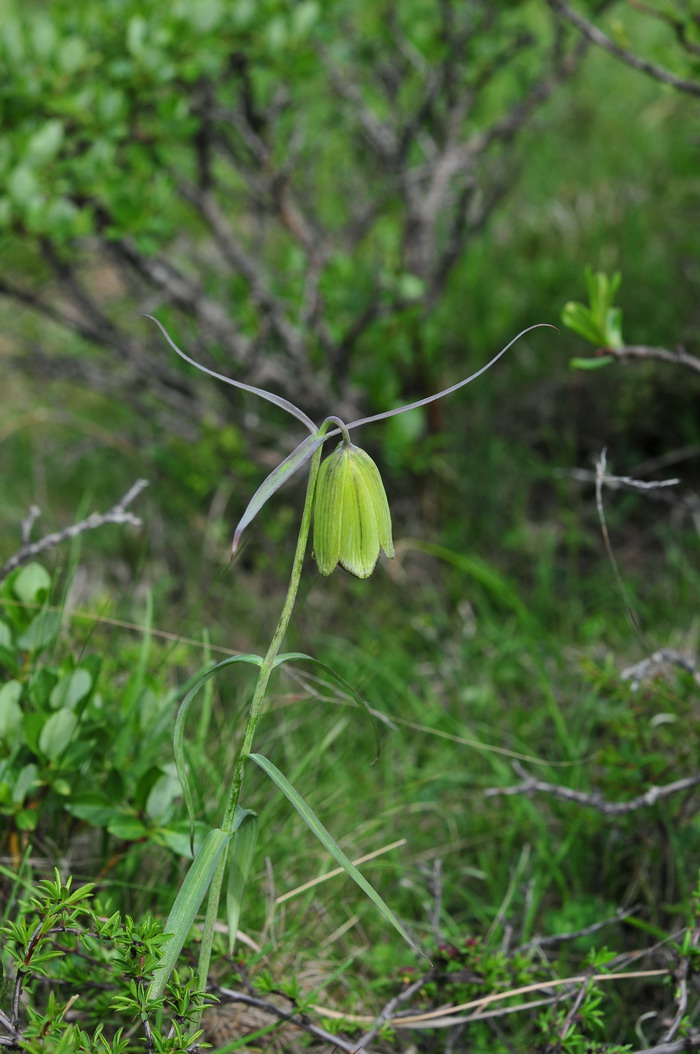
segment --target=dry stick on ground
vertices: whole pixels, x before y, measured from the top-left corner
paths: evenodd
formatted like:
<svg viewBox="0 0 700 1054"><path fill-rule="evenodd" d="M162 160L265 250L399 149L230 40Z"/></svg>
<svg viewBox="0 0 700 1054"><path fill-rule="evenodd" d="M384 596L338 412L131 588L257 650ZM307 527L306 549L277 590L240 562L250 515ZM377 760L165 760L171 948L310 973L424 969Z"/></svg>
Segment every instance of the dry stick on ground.
<svg viewBox="0 0 700 1054"><path fill-rule="evenodd" d="M641 1049L634 1052L634 1054L684 1054L688 1051L693 1050L700 1047L700 1032L698 1032L676 1041L670 1042L662 1042L654 1047Z"/></svg>
<svg viewBox="0 0 700 1054"><path fill-rule="evenodd" d="M33 543L28 540L31 527L39 514L37 506L32 506L22 525L22 544L19 550L0 567L0 582L13 570L33 558L63 542L87 531L96 529L111 523L141 526L142 521L126 509L149 483L142 479L135 482L123 498L105 513L93 513L84 520L47 535Z"/></svg>
<svg viewBox="0 0 700 1054"><path fill-rule="evenodd" d="M618 44L578 13L562 0L547 0L549 6L576 27L588 40L607 51L633 68L677 89L682 92L700 97L700 84L680 77L668 70L644 59Z"/></svg>
<svg viewBox="0 0 700 1054"><path fill-rule="evenodd" d="M546 945L571 941L591 934L625 919L636 913L637 908L633 907L629 909L620 909L612 916L575 931L541 937L538 936L517 948L516 952L521 954Z"/></svg>
<svg viewBox="0 0 700 1054"><path fill-rule="evenodd" d="M677 1009L673 1021L662 1038L662 1042L671 1042L677 1035L687 1011L688 999L688 981L691 971L691 951L697 948L700 938L700 929L696 928L692 931L689 950L682 956L674 977L678 983L675 997Z"/></svg>
<svg viewBox="0 0 700 1054"><path fill-rule="evenodd" d="M280 1020L296 1027L317 1039L324 1040L342 1051L352 1054L357 1049L355 1044L349 1042L339 1037L314 1024L306 1014L286 1011L267 1000L263 999L224 987L216 986L215 991L221 1003L240 1003L258 1009L275 1016Z"/></svg>
<svg viewBox="0 0 700 1054"><path fill-rule="evenodd" d="M677 666L692 676L696 683L700 687L700 674L697 663L674 649L664 648L656 651L650 656L631 666L621 672L621 679L630 681L632 690L636 691L642 682L654 668L666 662Z"/></svg>
<svg viewBox="0 0 700 1054"><path fill-rule="evenodd" d="M686 777L665 785L653 785L642 794L628 801L616 802L607 800L599 793L588 793L533 778L519 763L513 762L513 768L523 781L515 786L487 788L484 792L486 797L543 793L562 801L571 802L595 809L608 816L624 815L641 809L650 807L663 799L693 788L700 783L700 774Z"/></svg>

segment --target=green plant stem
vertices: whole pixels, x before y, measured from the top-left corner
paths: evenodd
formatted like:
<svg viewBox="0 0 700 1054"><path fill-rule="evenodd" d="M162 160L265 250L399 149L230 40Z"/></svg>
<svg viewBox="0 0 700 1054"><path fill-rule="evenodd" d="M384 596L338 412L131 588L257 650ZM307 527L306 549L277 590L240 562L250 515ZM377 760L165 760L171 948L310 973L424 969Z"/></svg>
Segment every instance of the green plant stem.
<svg viewBox="0 0 700 1054"><path fill-rule="evenodd" d="M242 740L237 754L221 827L225 832L234 830L234 820L244 776L245 765L251 749L257 725L263 709L269 679L289 624L297 596L312 518L314 492L323 448L319 448L312 457L305 502L289 584L283 607L276 629L261 665ZM227 853L223 852L211 882L200 950L198 973L200 990L206 991L213 940L225 870Z"/></svg>

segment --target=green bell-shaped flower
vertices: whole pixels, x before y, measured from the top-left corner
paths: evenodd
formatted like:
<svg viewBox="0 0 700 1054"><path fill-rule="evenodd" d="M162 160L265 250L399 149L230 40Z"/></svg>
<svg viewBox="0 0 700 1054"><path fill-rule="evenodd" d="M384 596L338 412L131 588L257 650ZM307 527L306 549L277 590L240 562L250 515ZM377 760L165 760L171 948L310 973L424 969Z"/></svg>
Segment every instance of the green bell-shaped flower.
<svg viewBox="0 0 700 1054"><path fill-rule="evenodd" d="M338 563L348 571L359 578L368 578L374 569L381 550L389 557L394 557L390 513L385 491L378 468L366 452L346 440L320 465L314 500L314 553L319 569L323 575L330 575Z"/></svg>

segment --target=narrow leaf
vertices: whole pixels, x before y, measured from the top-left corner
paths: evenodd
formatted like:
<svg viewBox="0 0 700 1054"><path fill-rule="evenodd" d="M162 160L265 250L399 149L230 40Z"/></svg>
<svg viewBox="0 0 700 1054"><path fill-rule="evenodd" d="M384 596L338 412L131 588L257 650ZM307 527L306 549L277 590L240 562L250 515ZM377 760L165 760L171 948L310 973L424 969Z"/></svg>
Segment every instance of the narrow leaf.
<svg viewBox="0 0 700 1054"><path fill-rule="evenodd" d="M147 314L144 316L156 324L170 346L182 359L201 371L215 378L238 388L259 396L285 410L302 422L308 429L312 433L316 432L316 425L302 410L284 398L266 390L255 387L218 373L197 362L180 349L173 341L162 324L152 316Z"/></svg>
<svg viewBox="0 0 700 1054"><path fill-rule="evenodd" d="M382 915L397 931L408 944L420 954L423 954L392 911L380 896L352 863L320 821L310 807L296 790L270 760L259 754L250 754L249 758L257 764L272 780L296 810L312 832L335 860L356 883L376 906Z"/></svg>
<svg viewBox="0 0 700 1054"><path fill-rule="evenodd" d="M233 953L240 918L242 902L247 883L258 835L258 822L256 814L249 810L240 810L241 815L229 847L228 880L226 904L229 935L229 954Z"/></svg>
<svg viewBox="0 0 700 1054"><path fill-rule="evenodd" d="M374 723L377 756L379 756L381 745L379 735L378 722L380 721L393 731L397 728L386 715L376 713L369 704L354 688L351 684L329 665L305 653L284 653L276 657L274 666L278 666L290 661L304 661L309 662L317 666L334 681L342 691L346 693L355 701L357 705L364 709Z"/></svg>
<svg viewBox="0 0 700 1054"><path fill-rule="evenodd" d="M555 326L544 323L539 323L522 330L486 364L478 370L461 381L433 395L385 412L356 420L346 426L347 430L395 416L438 400L465 386L480 376L493 366L510 348L516 342L527 333L537 328L551 328L556 330ZM329 433L327 438L335 433Z"/></svg>
<svg viewBox="0 0 700 1054"><path fill-rule="evenodd" d="M165 946L160 965L156 970L149 991L149 999L157 999L161 997L210 884L220 856L233 836L217 828L210 830L191 865L177 895L165 925L165 932L173 935Z"/></svg>
<svg viewBox="0 0 700 1054"><path fill-rule="evenodd" d="M190 824L190 843L193 850L195 814L193 794L188 772L185 753L185 728L190 707L195 697L208 680L223 668L238 662L245 662L260 666L262 662L261 657L253 654L241 654L228 657L217 664L201 676L185 696L178 710L173 737L174 753L177 772L182 788Z"/></svg>
<svg viewBox="0 0 700 1054"><path fill-rule="evenodd" d="M570 301L563 307L561 318L564 325L571 329L584 339L597 346L605 343L604 335L599 329L589 308L578 302Z"/></svg>
<svg viewBox="0 0 700 1054"><path fill-rule="evenodd" d="M320 435L318 431L314 428L314 434L304 439L287 458L282 461L269 475L254 494L235 530L232 545L232 557L236 553L242 533L273 494L300 468L309 460L317 449L329 436Z"/></svg>
<svg viewBox="0 0 700 1054"><path fill-rule="evenodd" d="M615 360L610 356L601 356L593 358L573 358L568 361L572 368L591 371L599 369L608 365Z"/></svg>

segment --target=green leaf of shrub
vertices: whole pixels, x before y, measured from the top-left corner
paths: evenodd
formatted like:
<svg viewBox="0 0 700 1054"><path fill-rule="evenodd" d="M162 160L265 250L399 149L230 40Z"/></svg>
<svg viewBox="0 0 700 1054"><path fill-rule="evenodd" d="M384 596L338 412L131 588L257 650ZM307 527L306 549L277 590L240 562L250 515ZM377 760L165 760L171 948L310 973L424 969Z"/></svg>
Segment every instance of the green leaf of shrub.
<svg viewBox="0 0 700 1054"><path fill-rule="evenodd" d="M79 719L73 711L68 709L63 709L54 713L47 719L42 728L38 744L40 752L50 761L54 762L59 759L73 738L79 723Z"/></svg>
<svg viewBox="0 0 700 1054"><path fill-rule="evenodd" d="M42 603L47 597L51 583L50 576L43 566L35 562L31 562L22 568L12 582L12 590L16 598L26 603Z"/></svg>
<svg viewBox="0 0 700 1054"><path fill-rule="evenodd" d="M14 739L22 723L23 717L19 702L22 692L22 684L16 680L10 680L0 688L0 742L10 743Z"/></svg>
<svg viewBox="0 0 700 1054"><path fill-rule="evenodd" d="M20 649L35 652L42 650L51 645L56 638L60 629L61 619L59 612L46 610L38 613L18 639L17 644Z"/></svg>
<svg viewBox="0 0 700 1054"><path fill-rule="evenodd" d="M52 689L49 699L50 706L54 709L65 707L72 709L83 699L88 695L92 687L92 677L88 671L82 668L77 668L62 678Z"/></svg>

